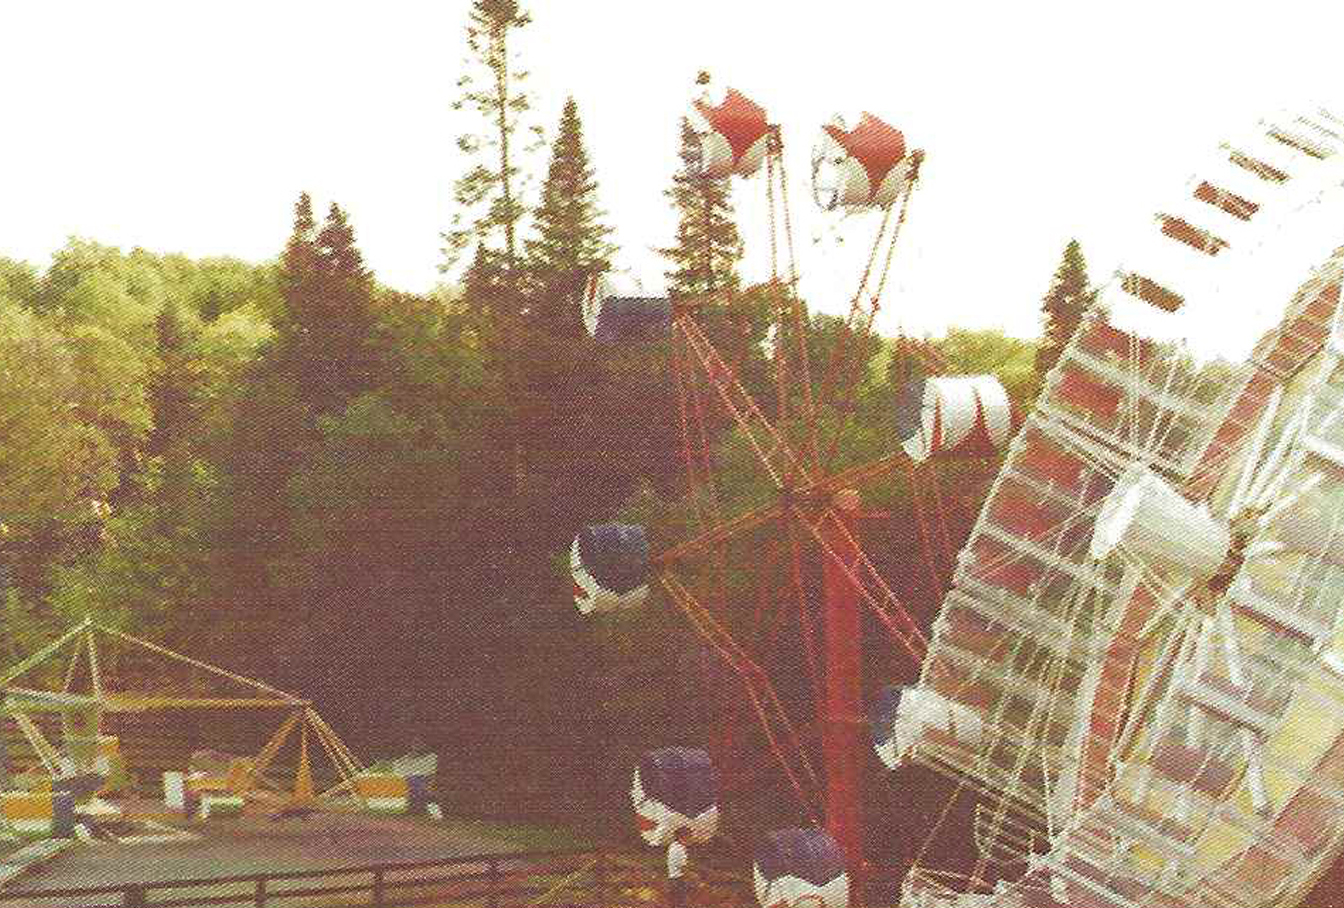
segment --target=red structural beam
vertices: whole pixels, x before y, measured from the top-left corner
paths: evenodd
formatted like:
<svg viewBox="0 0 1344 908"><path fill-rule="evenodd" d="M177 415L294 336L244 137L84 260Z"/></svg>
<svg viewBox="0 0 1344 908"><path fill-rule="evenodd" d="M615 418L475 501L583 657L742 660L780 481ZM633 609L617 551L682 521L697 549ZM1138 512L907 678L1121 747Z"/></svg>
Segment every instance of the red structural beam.
<svg viewBox="0 0 1344 908"><path fill-rule="evenodd" d="M858 796L863 719L861 704L861 590L853 578L859 555L855 534L859 496L851 489L836 494L837 520L823 528L835 557L825 559L823 579L825 595L826 712L823 739L826 780L826 827L845 855L850 873L858 873L863 865L862 820ZM838 531L841 523L848 532Z"/></svg>

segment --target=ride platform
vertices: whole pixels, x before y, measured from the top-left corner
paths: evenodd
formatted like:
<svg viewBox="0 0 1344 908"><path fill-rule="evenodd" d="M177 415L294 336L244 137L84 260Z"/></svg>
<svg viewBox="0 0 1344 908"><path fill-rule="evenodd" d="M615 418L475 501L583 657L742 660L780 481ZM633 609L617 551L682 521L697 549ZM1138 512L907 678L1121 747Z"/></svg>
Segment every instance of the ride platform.
<svg viewBox="0 0 1344 908"><path fill-rule="evenodd" d="M255 874L273 874L445 859L486 853L495 854L523 852L525 848L479 832L466 823L421 817L350 813L313 812L303 816L272 819L273 812L252 804L242 815L205 820L165 819L161 802L122 803L126 818L153 817L155 823L193 834L193 838L174 841L116 842L112 841L74 842L46 863L27 872L7 888L29 890L145 884Z"/></svg>

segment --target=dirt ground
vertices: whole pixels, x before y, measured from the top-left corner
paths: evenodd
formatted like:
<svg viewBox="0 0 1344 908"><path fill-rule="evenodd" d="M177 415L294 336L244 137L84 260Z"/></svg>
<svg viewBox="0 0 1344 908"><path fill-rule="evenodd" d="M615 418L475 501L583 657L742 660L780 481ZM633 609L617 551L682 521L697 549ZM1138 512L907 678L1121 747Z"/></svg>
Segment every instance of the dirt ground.
<svg viewBox="0 0 1344 908"><path fill-rule="evenodd" d="M202 833L200 840L163 843L76 843L48 863L16 879L9 889L50 889L174 880L437 859L484 853L512 853L523 849L502 839L487 837L465 824L421 818L385 817L355 814L317 814L305 819L274 821L265 816L222 818L201 822L178 821L176 827Z"/></svg>

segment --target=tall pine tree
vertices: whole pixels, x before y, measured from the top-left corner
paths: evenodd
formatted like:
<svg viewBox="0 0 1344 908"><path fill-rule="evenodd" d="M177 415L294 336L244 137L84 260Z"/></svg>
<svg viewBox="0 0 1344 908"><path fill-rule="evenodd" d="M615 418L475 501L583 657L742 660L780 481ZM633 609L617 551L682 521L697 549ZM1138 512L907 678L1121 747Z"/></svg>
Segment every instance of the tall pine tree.
<svg viewBox="0 0 1344 908"><path fill-rule="evenodd" d="M669 292L679 295L738 288L737 266L744 251L732 214L729 178L712 179L701 176L699 141L688 120L683 118L681 126L681 165L665 195L672 200L680 216L675 245L658 251L676 267L667 273Z"/></svg>
<svg viewBox="0 0 1344 908"><path fill-rule="evenodd" d="M365 268L345 213L334 202L321 229L317 231L307 194L302 195L296 207L295 227L284 256L284 297L287 311L280 330L282 357L304 401L317 416L340 412L352 398L372 388L377 376L372 274Z"/></svg>
<svg viewBox="0 0 1344 908"><path fill-rule="evenodd" d="M282 257L281 280L282 297L285 304L279 327L286 334L297 333L299 314L307 308L304 299L314 282L317 256L315 241L316 224L313 215L310 195L303 191L295 205L292 231Z"/></svg>
<svg viewBox="0 0 1344 908"><path fill-rule="evenodd" d="M469 109L481 117L483 129L458 136L457 148L475 162L454 185L454 200L458 206L449 231L442 236L446 242L444 271L453 268L471 243L503 239L499 249L505 271L512 274L518 262L517 227L526 210L519 200L523 175L516 161L520 150L515 137L532 102L521 86L528 73L513 66L508 43L512 32L530 23L530 15L514 0L473 0L466 31L469 54L466 72L457 83L462 93L452 105L453 110ZM540 127L529 130L540 141Z"/></svg>
<svg viewBox="0 0 1344 908"><path fill-rule="evenodd" d="M277 335L270 350L247 370L221 460L221 483L213 544L219 558L214 594L233 603L240 646L247 646L247 659L264 660L279 627L293 622L293 613L277 614L273 606L284 588L276 583L303 543L295 536L293 480L311 475L314 454L324 442L323 416L338 425L355 398L378 387L386 378L379 352L373 296L374 281L354 243L354 235L344 212L334 203L320 227L314 220L310 198L304 193L295 206L294 227L280 264L283 305L277 317Z"/></svg>
<svg viewBox="0 0 1344 908"><path fill-rule="evenodd" d="M586 273L608 268L616 247L606 240L612 230L599 222L603 215L596 203L597 184L583 143L582 128L576 103L571 96L566 102L562 111L548 175L541 194L541 202L535 213L537 236L526 243L535 297L532 311L544 328L564 335L583 331L576 290Z"/></svg>
<svg viewBox="0 0 1344 908"><path fill-rule="evenodd" d="M488 299L495 293L499 279L496 259L487 252L483 243L478 243L471 263L464 273L462 295L468 311L474 313L481 312L481 301Z"/></svg>
<svg viewBox="0 0 1344 908"><path fill-rule="evenodd" d="M1095 298L1097 290L1090 288L1084 256L1077 240L1070 240L1065 249L1048 293L1043 299L1044 335L1036 354L1035 370L1042 379L1057 362L1065 346L1078 326L1085 311Z"/></svg>

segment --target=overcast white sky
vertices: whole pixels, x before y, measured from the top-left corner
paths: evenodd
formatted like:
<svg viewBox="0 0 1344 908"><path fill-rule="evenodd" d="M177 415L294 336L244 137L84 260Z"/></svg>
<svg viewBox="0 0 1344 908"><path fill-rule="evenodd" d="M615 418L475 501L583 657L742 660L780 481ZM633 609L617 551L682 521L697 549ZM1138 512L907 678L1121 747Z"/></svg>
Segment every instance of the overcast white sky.
<svg viewBox="0 0 1344 908"><path fill-rule="evenodd" d="M664 263L651 250L670 241L675 221L662 194L676 165L677 124L701 67L759 101L784 130L800 264L810 302L832 312L846 307L878 218L824 216L813 208L807 184L810 149L819 125L837 111L869 110L897 126L928 156L878 328L939 333L952 324L1036 334L1041 296L1069 236L1081 239L1095 278L1109 273L1123 253L1121 235L1181 188L1202 151L1274 107L1338 94L1344 12L1327 2L922 3L616 2L601 0L524 1L535 17L516 45L532 75L536 118L552 136L564 97L575 96L623 266L660 292ZM260 260L278 255L289 230L292 202L306 188L321 208L334 199L349 211L367 262L387 285L422 292L439 280L440 238L451 217L451 183L463 170L452 139L466 125L449 108L461 66L467 1L361 3L232 0L228 3L29 1L4 4L0 83L6 86L0 178L0 253L43 265L70 233L121 246ZM750 281L769 267L762 176L735 189Z"/></svg>

